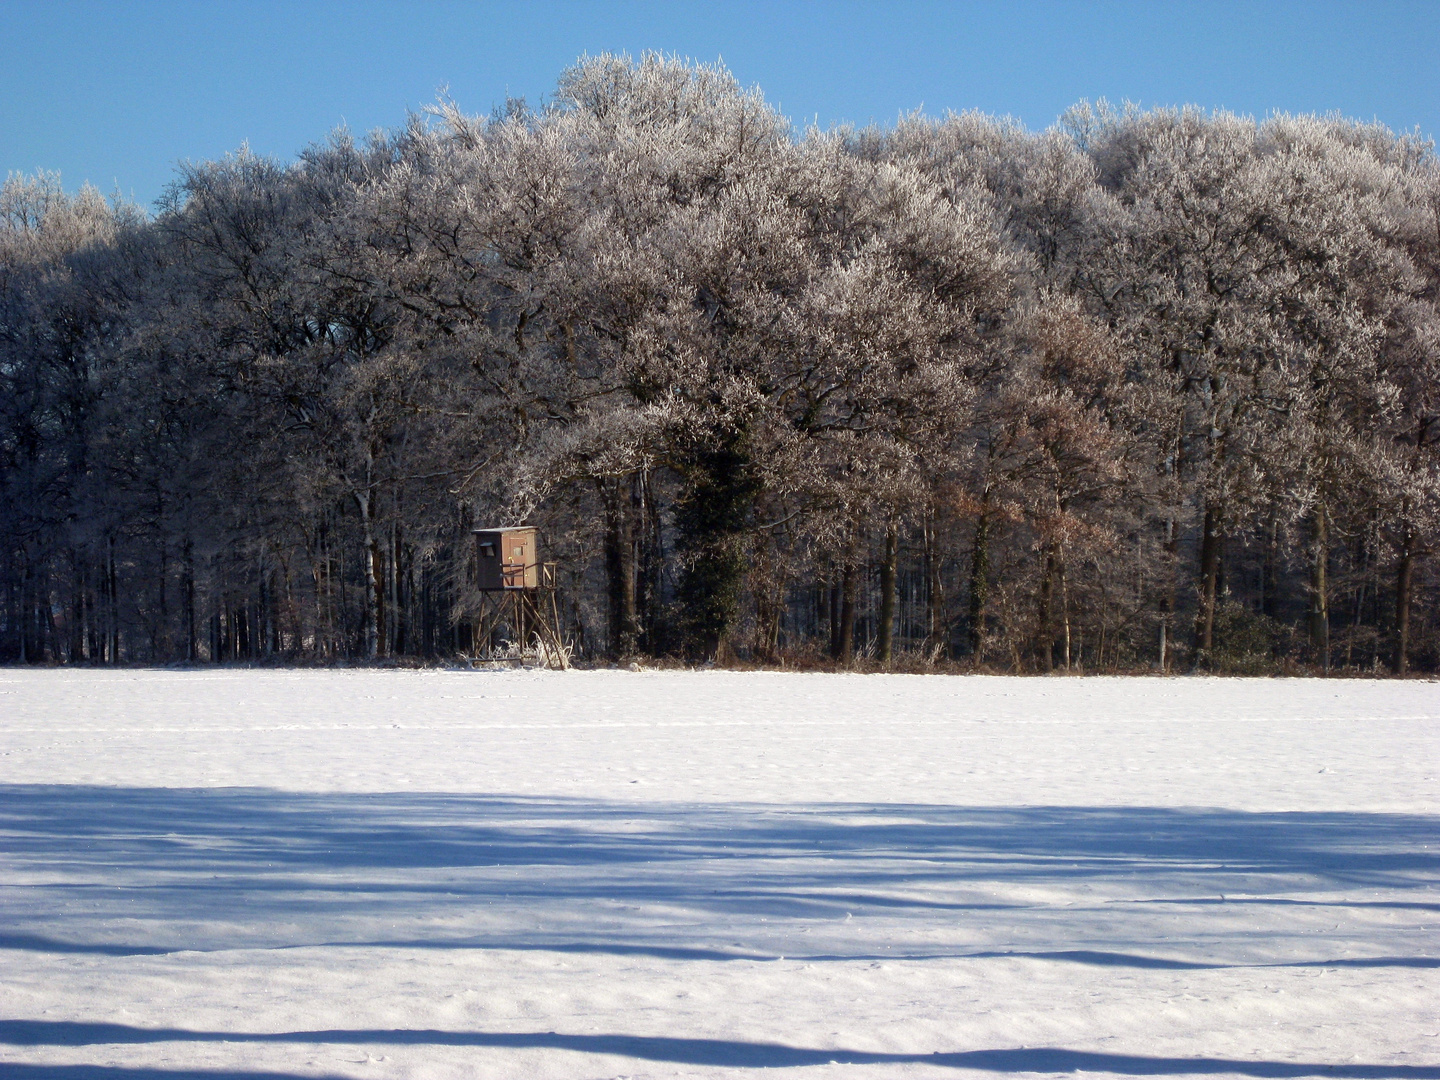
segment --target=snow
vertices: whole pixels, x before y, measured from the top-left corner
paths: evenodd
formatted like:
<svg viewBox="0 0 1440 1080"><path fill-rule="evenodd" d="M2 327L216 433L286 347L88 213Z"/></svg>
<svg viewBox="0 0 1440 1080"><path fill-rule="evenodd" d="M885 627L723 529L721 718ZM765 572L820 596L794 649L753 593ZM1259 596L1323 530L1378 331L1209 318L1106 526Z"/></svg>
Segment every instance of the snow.
<svg viewBox="0 0 1440 1080"><path fill-rule="evenodd" d="M0 670L0 1077L645 1077L754 1075L766 1068L795 1076L1200 1075L1440 1078L1440 686L1433 682L865 676L706 672Z"/></svg>

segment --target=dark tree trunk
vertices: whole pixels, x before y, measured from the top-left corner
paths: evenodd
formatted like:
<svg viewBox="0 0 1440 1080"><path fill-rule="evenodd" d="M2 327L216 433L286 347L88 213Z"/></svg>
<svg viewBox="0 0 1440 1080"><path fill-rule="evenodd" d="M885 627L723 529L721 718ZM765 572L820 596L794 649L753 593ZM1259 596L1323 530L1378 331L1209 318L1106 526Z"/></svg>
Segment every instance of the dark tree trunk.
<svg viewBox="0 0 1440 1080"><path fill-rule="evenodd" d="M1222 515L1218 507L1207 503L1204 514L1200 556L1198 602L1194 639L1194 663L1197 668L1208 668L1211 664L1214 641L1214 628L1223 544Z"/></svg>
<svg viewBox="0 0 1440 1080"><path fill-rule="evenodd" d="M105 582L107 597L108 618L107 635L107 659L110 664L118 664L120 660L120 623L118 577L115 536L111 534L107 539L106 575Z"/></svg>
<svg viewBox="0 0 1440 1080"><path fill-rule="evenodd" d="M1267 529L1261 584L1261 611L1267 618L1276 619L1279 615L1279 589L1278 576L1279 554L1279 527L1278 520L1272 516Z"/></svg>
<svg viewBox="0 0 1440 1080"><path fill-rule="evenodd" d="M171 635L168 589L169 561L169 552L165 537L162 533L157 538L159 561L158 579L156 583L158 616L152 624L150 662L155 662L163 658L167 660L173 659L173 642Z"/></svg>
<svg viewBox="0 0 1440 1080"><path fill-rule="evenodd" d="M653 492L649 472L643 469L635 478L632 496L637 531L636 584L637 629L641 639L637 647L654 654L659 648L662 607L662 570L665 554L662 542L662 522Z"/></svg>
<svg viewBox="0 0 1440 1080"><path fill-rule="evenodd" d="M855 650L855 628L859 572L853 561L847 561L843 571L842 584L842 595L840 615L839 659L847 667L853 663Z"/></svg>
<svg viewBox="0 0 1440 1080"><path fill-rule="evenodd" d="M828 625L830 644L828 649L833 659L841 659L841 599L842 589L839 581L835 580L836 567L831 565L831 581L827 590L828 596L827 627Z"/></svg>
<svg viewBox="0 0 1440 1080"><path fill-rule="evenodd" d="M943 584L941 577L941 560L933 513L927 516L925 535L925 562L926 640L925 645L927 658L936 658L942 652L943 609L944 605Z"/></svg>
<svg viewBox="0 0 1440 1080"><path fill-rule="evenodd" d="M1068 598L1067 568L1062 549L1057 558L1057 578L1059 589L1061 628L1062 660L1065 671L1071 671L1074 660L1078 660L1081 649L1075 649L1072 653L1072 629ZM1083 635L1080 645L1083 649Z"/></svg>
<svg viewBox="0 0 1440 1080"><path fill-rule="evenodd" d="M18 647L20 663L25 664L32 662L31 635L32 608L38 612L38 605L31 604L30 587L32 572L31 561L22 554L20 580L17 591L18 606L22 616L18 629L19 634Z"/></svg>
<svg viewBox="0 0 1440 1080"><path fill-rule="evenodd" d="M385 574L384 557L379 544L378 538L372 535L369 545L368 571L373 598L373 635L374 643L372 657L384 657L388 655L387 628L387 615L385 591Z"/></svg>
<svg viewBox="0 0 1440 1080"><path fill-rule="evenodd" d="M1046 545L1044 567L1038 592L1037 609L1038 632L1037 639L1037 653L1041 669L1047 673L1054 669L1055 636L1053 621L1053 602L1057 564L1056 544L1052 543Z"/></svg>
<svg viewBox="0 0 1440 1080"><path fill-rule="evenodd" d="M1415 558L1413 533L1407 528L1402 541L1396 576L1393 670L1396 675L1404 675L1408 672L1409 627L1413 588L1413 574Z"/></svg>
<svg viewBox="0 0 1440 1080"><path fill-rule="evenodd" d="M898 535L897 526L892 522L887 529L884 542L884 552L880 568L881 600L877 641L877 657L880 663L889 664L892 659L895 616L897 604L897 589Z"/></svg>
<svg viewBox="0 0 1440 1080"><path fill-rule="evenodd" d="M268 648L270 629L272 622L272 608L268 577L262 564L258 568L258 593L255 614L255 625L253 629L253 650L256 655L267 655L272 651Z"/></svg>
<svg viewBox="0 0 1440 1080"><path fill-rule="evenodd" d="M386 546L387 584L387 604L389 615L387 627L387 636L390 652L397 656L404 655L408 645L408 636L406 624L406 601L403 576L403 535L398 521L392 523Z"/></svg>
<svg viewBox="0 0 1440 1080"><path fill-rule="evenodd" d="M1330 667L1329 598L1328 573L1329 544L1328 514L1322 503L1312 516L1312 545L1310 634L1312 654L1327 675Z"/></svg>
<svg viewBox="0 0 1440 1080"><path fill-rule="evenodd" d="M84 656L85 641L84 588L78 551L71 550L70 555L69 601L68 610L68 659L72 662L80 661Z"/></svg>
<svg viewBox="0 0 1440 1080"><path fill-rule="evenodd" d="M639 631L636 594L637 578L633 521L630 512L630 501L627 484L616 481L602 481L602 493L606 511L605 557L608 609L609 650L612 658L618 659L634 655L637 650Z"/></svg>
<svg viewBox="0 0 1440 1080"><path fill-rule="evenodd" d="M986 645L986 611L988 600L990 557L990 527L989 492L987 488L977 522L972 546L969 589L970 644L975 663L983 664Z"/></svg>

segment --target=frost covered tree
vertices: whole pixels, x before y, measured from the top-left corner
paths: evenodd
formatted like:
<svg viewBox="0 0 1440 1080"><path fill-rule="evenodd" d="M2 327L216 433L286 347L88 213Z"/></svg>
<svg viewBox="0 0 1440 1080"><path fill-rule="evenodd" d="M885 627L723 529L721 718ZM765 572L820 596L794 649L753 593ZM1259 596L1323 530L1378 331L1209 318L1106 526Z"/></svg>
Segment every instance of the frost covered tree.
<svg viewBox="0 0 1440 1080"><path fill-rule="evenodd" d="M184 166L153 218L47 176L10 178L0 199L0 656L29 662L434 657L477 650L469 529L520 518L541 526L560 575L565 628L586 655L919 666L943 661L1031 670L1197 666L1220 670L1434 668L1440 663L1440 585L1431 556L1439 517L1440 175L1429 143L1346 120L1079 105L1046 133L975 113L904 117L894 127L800 131L725 69L649 55L589 57L567 71L542 109L517 101L477 118L450 101L362 141L341 130L283 164L247 152Z"/></svg>

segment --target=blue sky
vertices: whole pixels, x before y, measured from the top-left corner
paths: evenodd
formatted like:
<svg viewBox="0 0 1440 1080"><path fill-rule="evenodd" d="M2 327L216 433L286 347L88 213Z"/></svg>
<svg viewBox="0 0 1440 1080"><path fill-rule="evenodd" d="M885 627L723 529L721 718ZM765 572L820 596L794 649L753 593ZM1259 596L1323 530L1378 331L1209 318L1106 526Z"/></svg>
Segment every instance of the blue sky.
<svg viewBox="0 0 1440 1080"><path fill-rule="evenodd" d="M1223 107L1246 113L1335 111L1430 135L1440 133L1440 2L1134 2L1130 0L968 3L721 2L701 3L492 3L295 0L268 2L0 0L0 171L60 170L68 189L86 180L149 204L159 196L179 160L218 157L247 141L255 151L286 159L342 122L359 131L398 125L445 87L466 112L487 113L509 95L543 101L561 70L585 52L657 50L725 64L747 85L756 84L797 123L890 122L902 111L980 110L1014 116L1033 129L1047 128L1064 108L1082 98Z"/></svg>

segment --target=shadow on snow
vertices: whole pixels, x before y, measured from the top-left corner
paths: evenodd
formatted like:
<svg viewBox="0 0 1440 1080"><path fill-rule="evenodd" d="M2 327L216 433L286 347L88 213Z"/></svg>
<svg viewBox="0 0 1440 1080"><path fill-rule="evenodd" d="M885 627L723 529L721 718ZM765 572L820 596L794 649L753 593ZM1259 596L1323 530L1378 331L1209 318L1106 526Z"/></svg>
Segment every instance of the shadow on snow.
<svg viewBox="0 0 1440 1080"><path fill-rule="evenodd" d="M79 1046L172 1042L443 1046L522 1050L552 1049L689 1065L755 1068L787 1068L836 1064L873 1065L916 1064L994 1072L1103 1072L1136 1076L1225 1074L1264 1078L1324 1076L1363 1080L1393 1078L1400 1080L1440 1080L1440 1066L1372 1065L1349 1062L1333 1064L1210 1058L1168 1058L1044 1048L1019 1048L922 1054L794 1047L782 1044L713 1039L635 1036L612 1034L571 1035L552 1032L463 1032L432 1030L327 1030L268 1033L195 1031L183 1029L147 1029L115 1024L0 1020L0 1043L15 1046ZM69 1066L10 1066L14 1077L157 1077L177 1074L149 1069L79 1069ZM218 1074L257 1078L271 1074Z"/></svg>
<svg viewBox="0 0 1440 1080"><path fill-rule="evenodd" d="M1124 904L1155 911L1242 905L1440 911L1432 891L1440 861L1436 816L1374 813L1251 813L1212 809L881 805L657 804L424 793L306 794L254 789L150 789L47 785L0 785L0 852L12 881L39 879L0 890L11 930L0 930L0 948L115 956L155 955L188 949L320 946L527 949L695 960L774 960L776 939L748 946L678 934L552 928L548 933L460 932L435 925L379 941L368 931L336 941L348 917L425 916L440 923L469 913L538 910L542 904L609 905L616 911L657 904L719 925L725 918L839 920L850 914L921 918L1036 914L1058 919L1064 909L992 898L995 886L1124 889ZM940 948L804 949L792 937L785 953L791 960L891 960L1017 956L1092 965L1179 970L1231 966L1107 948L972 951ZM1302 960L1292 966L1436 967L1437 958L1404 955ZM154 940L129 943L90 939L91 929L121 915L158 929ZM206 935L182 928L207 920L251 926Z"/></svg>

